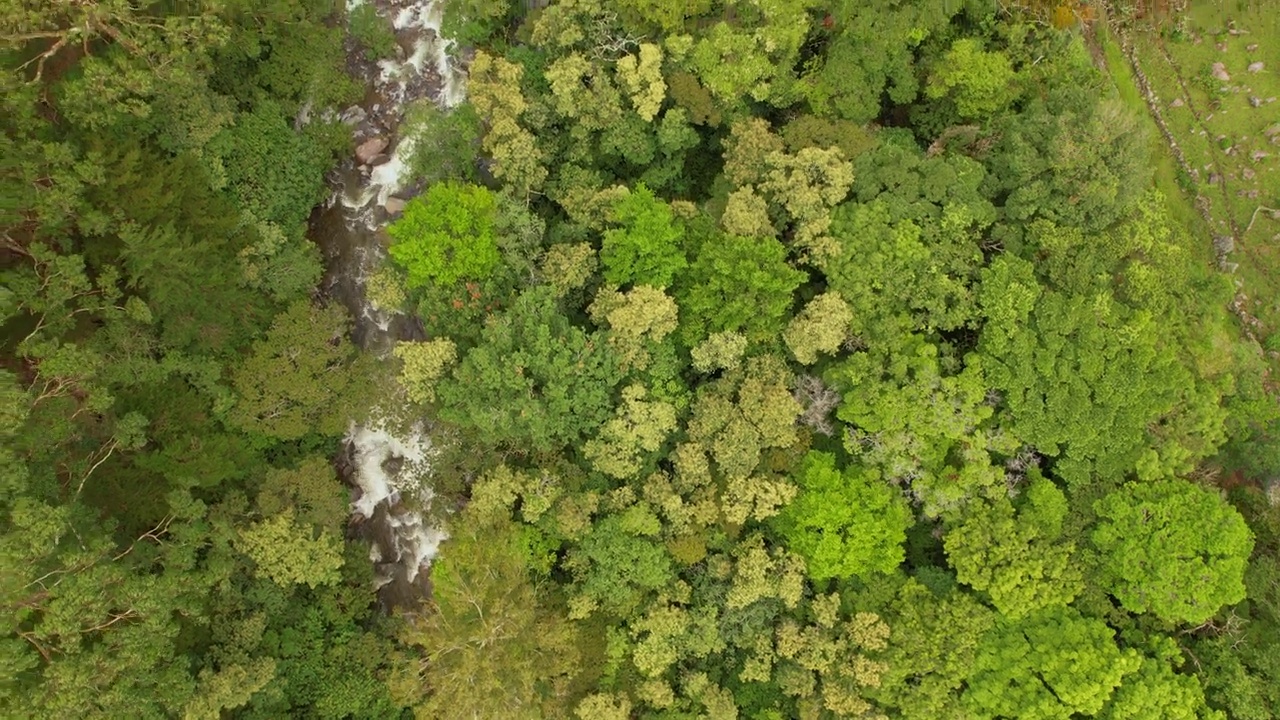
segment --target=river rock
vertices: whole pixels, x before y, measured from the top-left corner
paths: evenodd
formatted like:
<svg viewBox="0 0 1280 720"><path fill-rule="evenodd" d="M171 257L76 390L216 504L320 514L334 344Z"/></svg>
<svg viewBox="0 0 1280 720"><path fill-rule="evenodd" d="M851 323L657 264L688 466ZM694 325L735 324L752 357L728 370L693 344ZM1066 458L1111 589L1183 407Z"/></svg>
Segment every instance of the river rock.
<svg viewBox="0 0 1280 720"><path fill-rule="evenodd" d="M397 215L403 212L407 201L397 197L389 197L384 205L384 209L391 215Z"/></svg>
<svg viewBox="0 0 1280 720"><path fill-rule="evenodd" d="M1261 72L1264 68L1264 63L1260 61L1255 61L1257 62L1250 63L1247 68L1247 72L1254 73Z"/></svg>
<svg viewBox="0 0 1280 720"><path fill-rule="evenodd" d="M361 107L357 105L353 105L342 112L339 117L342 122L348 125L358 125L366 119L367 115L366 111Z"/></svg>
<svg viewBox="0 0 1280 720"><path fill-rule="evenodd" d="M365 141L358 146L355 152L357 161L363 164L368 164L384 151L389 143L386 138L378 137L374 137Z"/></svg>
<svg viewBox="0 0 1280 720"><path fill-rule="evenodd" d="M1225 64L1221 62L1215 62L1212 66L1212 73L1213 77L1223 82L1229 82L1231 78L1225 69Z"/></svg>

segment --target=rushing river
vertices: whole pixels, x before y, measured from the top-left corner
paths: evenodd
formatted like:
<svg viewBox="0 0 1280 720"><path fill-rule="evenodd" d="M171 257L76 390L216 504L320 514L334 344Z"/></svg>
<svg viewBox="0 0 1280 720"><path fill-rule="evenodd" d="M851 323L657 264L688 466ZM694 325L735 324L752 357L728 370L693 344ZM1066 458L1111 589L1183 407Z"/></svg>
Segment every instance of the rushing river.
<svg viewBox="0 0 1280 720"><path fill-rule="evenodd" d="M379 13L394 25L401 53L394 59L370 63L348 39L348 70L366 82L365 99L340 113L341 120L350 126L360 153L343 161L330 177L331 196L312 216L310 234L324 255L326 271L322 289L327 297L346 306L355 320L352 339L365 351L386 356L398 341L423 338L422 329L413 317L377 308L366 296L366 281L386 259L383 230L413 189L404 187L402 174L413 149L413 139L399 133L406 106L426 98L446 108L460 103L465 94L465 75L450 59L451 42L441 38L442 0L370 0ZM428 590L426 569L445 536L425 518L431 499L430 478L431 442L424 424L375 420L363 425L352 422L338 466L353 489L351 533L369 540L381 601L388 607L416 603ZM396 417L398 408L383 408L385 415ZM348 0L349 11L364 2ZM308 122L306 109L297 122Z"/></svg>

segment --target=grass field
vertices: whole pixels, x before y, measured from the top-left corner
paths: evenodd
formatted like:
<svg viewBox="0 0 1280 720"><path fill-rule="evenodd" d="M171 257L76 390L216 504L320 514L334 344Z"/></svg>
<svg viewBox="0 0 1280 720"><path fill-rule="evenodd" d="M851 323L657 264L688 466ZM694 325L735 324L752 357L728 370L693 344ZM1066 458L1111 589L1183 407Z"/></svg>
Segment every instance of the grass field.
<svg viewBox="0 0 1280 720"><path fill-rule="evenodd" d="M1204 235L1204 246L1212 252L1214 236L1235 238L1235 249L1228 258L1243 286L1246 310L1262 324L1257 334L1270 350L1280 351L1280 211L1280 129L1280 3L1244 2L1193 2L1185 12L1160 24L1137 22L1124 28L1166 124L1184 154L1186 169L1176 162L1162 136L1153 136L1164 146L1155 161L1158 185L1168 194L1177 186L1183 196L1170 207L1195 234ZM1123 99L1148 111L1119 49L1104 42L1109 66ZM1211 219L1209 228L1193 203L1202 203Z"/></svg>

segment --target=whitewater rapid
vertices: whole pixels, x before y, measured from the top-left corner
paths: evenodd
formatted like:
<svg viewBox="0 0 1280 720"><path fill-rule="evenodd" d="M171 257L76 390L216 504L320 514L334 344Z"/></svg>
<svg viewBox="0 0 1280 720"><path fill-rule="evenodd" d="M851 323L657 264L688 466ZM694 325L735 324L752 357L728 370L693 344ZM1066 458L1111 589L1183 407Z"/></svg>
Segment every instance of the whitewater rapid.
<svg viewBox="0 0 1280 720"><path fill-rule="evenodd" d="M382 232L404 201L396 195L405 191L407 166L414 153L414 138L400 131L407 106L427 98L446 110L465 100L466 75L451 56L455 44L439 34L444 11L441 0L368 0L395 30L401 51L396 58L367 63L354 48L348 63L362 75L370 91L362 104L346 109L338 116L351 127L356 145L371 139L386 140L387 150L375 158L349 159L334 173L332 197L312 225L315 238L327 257L326 293L348 307L355 320L354 340L366 351L386 358L399 340L415 339L415 321L390 309L376 307L366 292L368 280L387 261ZM405 421L407 407L382 407L373 414L385 419L351 423L345 438L345 473L355 490L351 508L353 525L371 544L370 559L375 569L375 586L394 598L389 604L408 602L425 592L425 573L447 534L430 521L432 444L423 422ZM349 11L367 0L348 0Z"/></svg>

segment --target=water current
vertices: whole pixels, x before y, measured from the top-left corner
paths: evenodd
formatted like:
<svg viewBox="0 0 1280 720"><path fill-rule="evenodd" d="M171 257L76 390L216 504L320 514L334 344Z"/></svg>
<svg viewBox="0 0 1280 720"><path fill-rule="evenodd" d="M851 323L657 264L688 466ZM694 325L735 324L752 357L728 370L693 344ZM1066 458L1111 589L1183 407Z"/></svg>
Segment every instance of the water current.
<svg viewBox="0 0 1280 720"><path fill-rule="evenodd" d="M367 352L386 356L398 341L423 338L422 328L413 317L376 307L365 292L368 279L386 261L385 227L416 189L405 185L405 167L413 153L414 137L401 129L406 109L416 102L431 101L445 109L457 105L465 97L465 74L452 57L453 44L439 35L443 9L441 0L348 0L348 11L368 2L394 26L399 50L395 58L372 62L348 39L348 71L366 83L364 100L337 114L351 129L358 153L344 160L328 178L332 192L328 201L313 214L309 235L323 252L326 270L322 290L329 299L344 304L354 318L353 340ZM426 571L445 534L428 520L432 447L426 424L372 420L351 423L338 464L353 492L351 534L369 540L380 599L388 607L416 604L429 590ZM380 415L397 418L399 408L382 408ZM304 108L297 123L309 122L311 111Z"/></svg>

